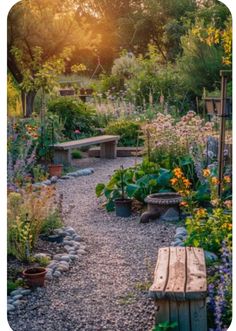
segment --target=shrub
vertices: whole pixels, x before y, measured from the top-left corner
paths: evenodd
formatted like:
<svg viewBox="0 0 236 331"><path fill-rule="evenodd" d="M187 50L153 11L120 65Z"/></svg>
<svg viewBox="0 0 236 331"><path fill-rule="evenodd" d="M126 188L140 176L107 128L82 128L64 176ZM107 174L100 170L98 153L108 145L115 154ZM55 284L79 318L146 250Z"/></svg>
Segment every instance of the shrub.
<svg viewBox="0 0 236 331"><path fill-rule="evenodd" d="M105 131L106 134L116 135L120 135L120 139L118 143L119 146L137 146L137 144L141 145L142 143L142 139L139 139L139 133L141 125L139 122L135 122L130 120L121 119L113 122L110 122L106 128Z"/></svg>
<svg viewBox="0 0 236 331"><path fill-rule="evenodd" d="M34 248L42 227L43 221L51 214L54 209L54 187L44 187L33 189L31 185L25 190L22 190L21 193L17 193L13 192L8 195L8 229L7 233L8 237L8 253L23 261L29 260L33 248Z"/></svg>
<svg viewBox="0 0 236 331"><path fill-rule="evenodd" d="M77 159L81 159L82 157L82 155L80 151L78 150L73 150L71 154L72 156L72 158Z"/></svg>
<svg viewBox="0 0 236 331"><path fill-rule="evenodd" d="M61 97L49 102L48 111L58 115L64 124L64 128L63 132L66 137L73 139L76 137L75 131L78 130L83 134L90 135L94 133L94 128L96 124L96 115L95 111L91 106L80 101L76 99L67 97Z"/></svg>
<svg viewBox="0 0 236 331"><path fill-rule="evenodd" d="M59 211L56 211L48 215L48 217L44 220L42 225L41 228L41 233L49 235L49 234L53 232L53 230L58 228L62 227L63 224L60 216L58 212Z"/></svg>

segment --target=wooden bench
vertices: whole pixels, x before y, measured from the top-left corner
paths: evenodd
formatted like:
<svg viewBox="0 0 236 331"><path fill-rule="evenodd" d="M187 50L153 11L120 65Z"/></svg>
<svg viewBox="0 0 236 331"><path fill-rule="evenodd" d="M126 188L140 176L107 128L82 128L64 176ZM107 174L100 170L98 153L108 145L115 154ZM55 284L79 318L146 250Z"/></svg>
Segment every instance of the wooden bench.
<svg viewBox="0 0 236 331"><path fill-rule="evenodd" d="M171 322L177 322L178 326L172 331L207 331L207 325L206 302L207 291L206 270L204 252L202 248L184 247L165 247L159 249L157 262L154 275L154 281L149 290L150 296L155 300L156 310L156 324L162 323L166 321Z"/></svg>
<svg viewBox="0 0 236 331"><path fill-rule="evenodd" d="M79 147L94 145L101 144L101 150L100 157L103 158L113 159L116 158L116 154L117 142L118 141L120 137L119 136L109 135L104 135L100 136L88 138L56 144L53 146L54 150L54 163L57 164L61 164L61 163L66 165L71 164L71 150L77 148L81 148Z"/></svg>
<svg viewBox="0 0 236 331"><path fill-rule="evenodd" d="M136 153L140 157L143 151L143 147L117 147L117 157L129 157L136 156ZM95 157L99 158L100 157L100 153L101 149L100 147L94 147L89 149L88 154L89 157Z"/></svg>

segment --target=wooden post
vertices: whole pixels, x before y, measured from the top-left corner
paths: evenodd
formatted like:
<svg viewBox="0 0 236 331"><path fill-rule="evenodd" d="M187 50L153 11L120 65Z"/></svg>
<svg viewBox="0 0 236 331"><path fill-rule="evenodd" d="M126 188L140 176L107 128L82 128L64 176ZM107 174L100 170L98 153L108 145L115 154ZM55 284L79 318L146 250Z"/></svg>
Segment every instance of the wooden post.
<svg viewBox="0 0 236 331"><path fill-rule="evenodd" d="M220 121L220 139L219 143L218 160L218 182L219 180L218 189L218 197L221 198L222 194L222 186L224 167L224 154L225 136L225 132L226 114L226 110L227 90L226 92L227 84L227 79L231 71L222 70L221 72L220 70L221 80L221 98L220 115L219 113Z"/></svg>
<svg viewBox="0 0 236 331"><path fill-rule="evenodd" d="M115 159L117 155L117 150L116 152L117 146L117 141L109 141L111 142L106 142L101 144L101 149L100 156L101 158L110 159Z"/></svg>

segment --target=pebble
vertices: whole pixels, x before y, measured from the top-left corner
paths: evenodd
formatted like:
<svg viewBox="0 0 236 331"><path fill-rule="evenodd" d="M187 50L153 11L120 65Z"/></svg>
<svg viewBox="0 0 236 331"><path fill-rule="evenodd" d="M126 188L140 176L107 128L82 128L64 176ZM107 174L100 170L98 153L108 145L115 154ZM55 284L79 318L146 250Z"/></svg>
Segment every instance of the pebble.
<svg viewBox="0 0 236 331"><path fill-rule="evenodd" d="M53 278L53 276L51 272L47 272L45 276L45 279L48 280L52 280Z"/></svg>
<svg viewBox="0 0 236 331"><path fill-rule="evenodd" d="M29 289L23 289L22 291L21 289L21 294L24 295L29 295L32 291Z"/></svg>
<svg viewBox="0 0 236 331"><path fill-rule="evenodd" d="M19 295L15 295L12 297L14 301L22 298L24 296L21 294L17 294Z"/></svg>
<svg viewBox="0 0 236 331"><path fill-rule="evenodd" d="M16 306L16 307L21 305L22 303L22 301L21 300L17 300L13 302L13 305Z"/></svg>
<svg viewBox="0 0 236 331"><path fill-rule="evenodd" d="M53 274L53 276L57 278L61 276L61 272L59 271L55 271Z"/></svg>
<svg viewBox="0 0 236 331"><path fill-rule="evenodd" d="M52 176L50 179L51 183L53 184L57 182L58 178L57 176Z"/></svg>
<svg viewBox="0 0 236 331"><path fill-rule="evenodd" d="M73 237L73 240L77 242L80 242L81 241L81 237L79 235L75 235L77 236Z"/></svg>
<svg viewBox="0 0 236 331"><path fill-rule="evenodd" d="M70 262L70 258L69 255L65 255L61 257L60 260L61 261L63 261Z"/></svg>
<svg viewBox="0 0 236 331"><path fill-rule="evenodd" d="M41 184L48 185L46 186L51 185L51 180L47 179L49 180L42 181Z"/></svg>
<svg viewBox="0 0 236 331"><path fill-rule="evenodd" d="M7 311L10 311L8 312L13 311L15 310L15 306L11 304L7 304Z"/></svg>
<svg viewBox="0 0 236 331"><path fill-rule="evenodd" d="M10 294L11 298L12 297L16 295L21 294L21 290L24 288L19 288L15 290L13 290Z"/></svg>

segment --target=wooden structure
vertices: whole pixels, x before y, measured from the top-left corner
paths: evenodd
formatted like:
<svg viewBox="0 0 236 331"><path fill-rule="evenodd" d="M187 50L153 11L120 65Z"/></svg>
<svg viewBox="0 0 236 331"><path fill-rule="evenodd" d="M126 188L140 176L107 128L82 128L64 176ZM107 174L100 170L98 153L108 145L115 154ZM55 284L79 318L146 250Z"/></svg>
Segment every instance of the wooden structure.
<svg viewBox="0 0 236 331"><path fill-rule="evenodd" d="M117 157L127 157L136 156L141 156L143 153L143 147L117 147ZM99 147L92 147L94 148L90 148L88 153L89 157L95 157L99 158L100 156L101 148Z"/></svg>
<svg viewBox="0 0 236 331"><path fill-rule="evenodd" d="M206 298L207 293L206 270L204 252L202 248L186 247L165 247L159 249L153 284L149 290L150 296L154 298L156 306L156 325L166 321L173 322L177 321L178 325L173 331L207 331Z"/></svg>
<svg viewBox="0 0 236 331"><path fill-rule="evenodd" d="M112 159L116 158L117 154L116 151L117 145L117 141L118 141L120 137L119 136L109 135L103 135L101 136L100 136L88 138L72 141L61 143L56 144L52 146L54 150L54 162L55 164L59 164L61 163L66 165L71 164L71 150L85 146L95 145L100 144L101 146L101 158L105 158Z"/></svg>

